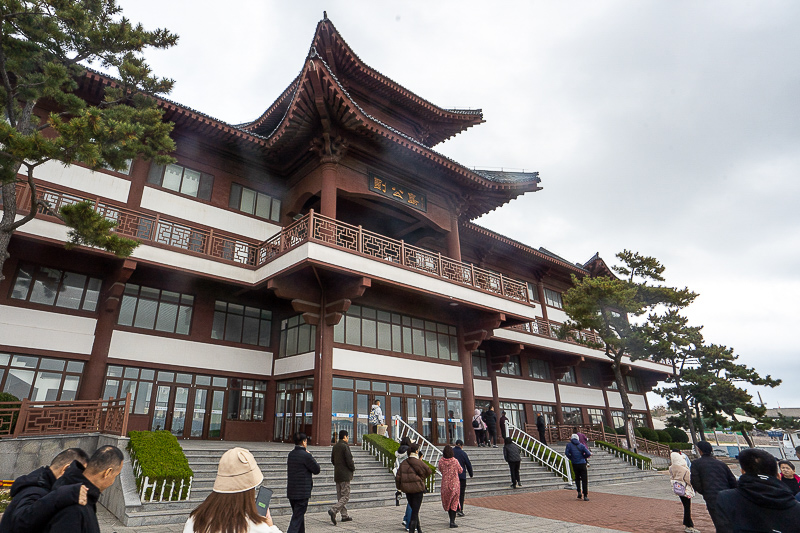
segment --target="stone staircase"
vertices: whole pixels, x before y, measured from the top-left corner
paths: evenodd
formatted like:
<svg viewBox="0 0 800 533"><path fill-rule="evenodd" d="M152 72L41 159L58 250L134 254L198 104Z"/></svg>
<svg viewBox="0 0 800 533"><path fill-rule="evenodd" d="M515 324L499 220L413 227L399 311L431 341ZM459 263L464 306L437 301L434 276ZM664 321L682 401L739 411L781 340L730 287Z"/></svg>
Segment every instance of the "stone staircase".
<svg viewBox="0 0 800 533"><path fill-rule="evenodd" d="M269 510L273 516L292 514L286 494L286 463L288 454L295 446L281 443L240 443L212 441L183 441L181 444L194 474L191 499L185 502L145 503L139 508L128 508L125 521L127 526L170 524L184 523L190 512L200 504L211 491L220 458L225 451L237 445L247 448L252 452L264 475L263 485L274 490ZM351 449L356 467L356 474L351 486L351 494L348 509L394 505L395 482L392 474L369 454L354 445ZM330 462L331 447L308 447L320 466L322 471L314 477L314 486L307 513L326 512L337 499L333 472L333 466Z"/></svg>
<svg viewBox="0 0 800 533"><path fill-rule="evenodd" d="M194 473L191 499L183 502L155 503L144 503L140 506L126 508L124 524L130 526L173 524L185 523L189 513L201 503L211 491L219 460L225 451L235 446L241 446L251 450L265 477L264 485L275 491L269 508L274 516L290 514L291 510L286 494L286 459L293 446L279 443L243 443L212 441L182 441L182 446ZM467 498L559 489L566 487L566 483L547 469L524 457L520 469L521 488L510 489L510 477L507 463L503 460L502 447L494 448L466 447L473 466L474 478L468 479ZM351 449L356 467L356 474L351 485L351 498L348 504L348 509L371 508L394 504L395 483L391 472L370 454L354 445ZM589 472L589 486L637 481L659 475L653 471L645 472L593 446ZM335 483L333 479L333 466L330 462L331 447L308 447L322 468L320 474L314 477L314 486L307 513L325 512L336 500ZM561 452L565 444L558 443L553 447Z"/></svg>

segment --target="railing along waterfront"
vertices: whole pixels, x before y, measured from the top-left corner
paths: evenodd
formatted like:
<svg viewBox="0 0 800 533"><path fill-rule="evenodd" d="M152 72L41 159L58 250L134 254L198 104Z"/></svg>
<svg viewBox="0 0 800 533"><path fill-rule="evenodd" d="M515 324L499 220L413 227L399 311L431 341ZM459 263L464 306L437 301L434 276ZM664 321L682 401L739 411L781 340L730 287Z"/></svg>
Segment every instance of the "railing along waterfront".
<svg viewBox="0 0 800 533"><path fill-rule="evenodd" d="M543 466L562 477L569 485L572 485L572 473L569 462L565 456L536 439L526 432L509 423L507 427L508 434L511 438L524 453Z"/></svg>
<svg viewBox="0 0 800 533"><path fill-rule="evenodd" d="M0 437L19 437L97 432L122 436L126 436L130 401L130 392L125 397L103 400L45 401L32 401L25 399L18 402L0 402Z"/></svg>
<svg viewBox="0 0 800 533"><path fill-rule="evenodd" d="M589 441L604 441L625 449L629 449L626 435L619 435L606 432L604 425L551 425L546 428L546 437L549 442L569 441L571 434L584 433ZM671 455L669 446L640 437L636 437L636 450L630 450L639 453L645 453L667 458ZM526 429L534 432L536 425L526 425Z"/></svg>
<svg viewBox="0 0 800 533"><path fill-rule="evenodd" d="M48 186L37 186L41 200L47 202L50 210L56 212L63 206L85 201L93 201L96 210L108 219L119 223L115 229L118 234L145 242L150 242L254 268L263 266L279 256L307 242L315 242L367 256L373 259L397 265L528 304L529 296L526 283L474 265L454 260L439 253L405 243L353 225L338 221L311 211L263 242L253 241L220 231L202 228L167 216L129 209L94 197L78 195ZM25 184L17 183L17 207L20 212L29 212L31 208L30 190ZM44 215L50 214L40 206L38 211Z"/></svg>

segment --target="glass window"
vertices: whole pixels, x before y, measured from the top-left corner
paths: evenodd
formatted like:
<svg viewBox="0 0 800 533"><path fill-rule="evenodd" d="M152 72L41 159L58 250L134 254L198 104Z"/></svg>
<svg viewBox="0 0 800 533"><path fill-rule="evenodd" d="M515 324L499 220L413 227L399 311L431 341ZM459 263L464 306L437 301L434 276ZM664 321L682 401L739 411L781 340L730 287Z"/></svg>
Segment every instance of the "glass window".
<svg viewBox="0 0 800 533"><path fill-rule="evenodd" d="M68 361L63 359L25 355L14 355L10 357L6 354L0 354L0 390L11 394L20 399L26 398L32 401L43 401L74 400L83 368L83 362Z"/></svg>
<svg viewBox="0 0 800 533"><path fill-rule="evenodd" d="M132 284L126 284L117 324L145 329L150 329L186 335L189 333L193 303L193 296L170 291L166 291Z"/></svg>
<svg viewBox="0 0 800 533"><path fill-rule="evenodd" d="M613 425L615 429L624 428L624 411L611 411Z"/></svg>
<svg viewBox="0 0 800 533"><path fill-rule="evenodd" d="M525 429L526 420L524 404L511 402L500 402L501 415L504 410L506 415L506 416L511 424L520 429Z"/></svg>
<svg viewBox="0 0 800 533"><path fill-rule="evenodd" d="M630 392L638 393L642 391L641 382L637 376L629 375L625 377L628 390Z"/></svg>
<svg viewBox="0 0 800 533"><path fill-rule="evenodd" d="M542 404L533 404L532 406L534 414L538 419L538 414L542 414L545 419L547 425L552 425L556 424L556 419L555 415L554 406L550 405Z"/></svg>
<svg viewBox="0 0 800 533"><path fill-rule="evenodd" d="M534 283L526 282L528 293L529 301L533 302L534 301L539 301L539 297L537 287Z"/></svg>
<svg viewBox="0 0 800 533"><path fill-rule="evenodd" d="M302 319L300 315L281 321L280 342L278 357L281 358L300 354L310 352L315 350L316 331L316 326L307 324Z"/></svg>
<svg viewBox="0 0 800 533"><path fill-rule="evenodd" d="M280 219L280 200L269 195L256 191L235 183L232 183L228 207L266 219L278 222Z"/></svg>
<svg viewBox="0 0 800 533"><path fill-rule="evenodd" d="M550 369L550 365L548 362L536 359L527 359L528 367L529 377L537 379L548 380L552 380L552 375Z"/></svg>
<svg viewBox="0 0 800 533"><path fill-rule="evenodd" d="M518 355L511 355L509 361L503 364L499 372L501 374L521 376L520 360Z"/></svg>
<svg viewBox="0 0 800 533"><path fill-rule="evenodd" d="M488 377L488 371L487 360L486 356L485 351L481 350L477 350L472 352L473 372L473 377Z"/></svg>
<svg viewBox="0 0 800 533"><path fill-rule="evenodd" d="M373 308L353 305L349 308L344 317L334 328L334 342L440 359L458 361L456 327L448 325L392 313Z"/></svg>
<svg viewBox="0 0 800 533"><path fill-rule="evenodd" d="M225 302L217 300L215 304L215 309L211 335L212 339L222 340L266 347L270 346L272 312L264 309Z"/></svg>
<svg viewBox="0 0 800 533"><path fill-rule="evenodd" d="M580 407L576 407L562 406L562 412L563 420L565 425L579 425L583 424L582 411Z"/></svg>
<svg viewBox="0 0 800 533"><path fill-rule="evenodd" d="M560 378L558 380L559 382L566 383L573 383L571 384L577 383L576 375L574 367L569 367L568 371Z"/></svg>
<svg viewBox="0 0 800 533"><path fill-rule="evenodd" d="M601 381L600 372L598 368L593 366L580 366L581 380L582 384L587 386L596 387L601 387Z"/></svg>
<svg viewBox="0 0 800 533"><path fill-rule="evenodd" d="M101 284L101 280L97 278L91 278L85 275L61 270L31 265L22 264L18 269L10 297L14 299L25 300L39 304L77 310L95 311Z"/></svg>
<svg viewBox="0 0 800 533"><path fill-rule="evenodd" d="M183 166L176 164L165 165L151 164L147 182L186 195L210 201L214 176L195 170L189 169Z"/></svg>
<svg viewBox="0 0 800 533"><path fill-rule="evenodd" d="M549 306L557 308L563 308L562 296L559 292L546 288L544 288L546 303Z"/></svg>
<svg viewBox="0 0 800 533"><path fill-rule="evenodd" d="M228 395L228 419L232 420L249 421L264 421L264 416L266 382L250 380L231 379L231 389Z"/></svg>
<svg viewBox="0 0 800 533"><path fill-rule="evenodd" d="M605 419L604 410L600 409L588 408L587 412L589 419L590 424L595 425L605 425Z"/></svg>

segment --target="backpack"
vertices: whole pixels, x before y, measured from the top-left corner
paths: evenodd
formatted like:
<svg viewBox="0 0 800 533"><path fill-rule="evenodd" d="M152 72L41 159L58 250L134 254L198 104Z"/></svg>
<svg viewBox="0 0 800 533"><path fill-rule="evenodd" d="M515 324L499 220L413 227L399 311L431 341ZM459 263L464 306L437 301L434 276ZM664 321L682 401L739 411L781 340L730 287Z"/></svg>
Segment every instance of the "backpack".
<svg viewBox="0 0 800 533"><path fill-rule="evenodd" d="M475 418L472 422L472 427L477 429L478 428L480 427L480 424L478 420L476 419Z"/></svg>

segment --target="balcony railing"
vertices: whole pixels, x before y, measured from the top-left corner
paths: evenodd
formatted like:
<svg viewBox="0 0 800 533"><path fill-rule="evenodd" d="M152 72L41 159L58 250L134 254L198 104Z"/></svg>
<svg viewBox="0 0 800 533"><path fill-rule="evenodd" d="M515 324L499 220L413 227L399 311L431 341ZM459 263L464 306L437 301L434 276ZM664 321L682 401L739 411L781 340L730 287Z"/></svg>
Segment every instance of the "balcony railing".
<svg viewBox="0 0 800 533"><path fill-rule="evenodd" d="M125 436L127 432L128 416L130 404L130 392L125 397L105 400L41 401L31 401L24 399L19 402L0 402L0 437L16 437L96 432Z"/></svg>
<svg viewBox="0 0 800 533"><path fill-rule="evenodd" d="M149 214L109 203L93 197L76 195L51 187L39 186L40 197L47 202L54 212L63 206L88 200L94 202L97 211L118 224L115 230L118 234L144 242L150 242L253 268L265 265L279 256L307 242L316 242L420 272L521 302L530 302L526 283L467 263L456 261L441 254L408 244L401 240L390 239L379 234L317 214L312 211L261 243L211 229L205 229L159 214ZM29 212L31 207L30 191L25 184L17 184L17 207L20 212ZM40 214L47 215L45 211L40 208Z"/></svg>
<svg viewBox="0 0 800 533"><path fill-rule="evenodd" d="M562 324L537 317L535 321L529 322L508 327L508 329L558 339L558 330ZM571 332L564 341L579 345L578 336L584 342L591 342L602 345L603 341L601 337L593 331L583 330L579 332Z"/></svg>

